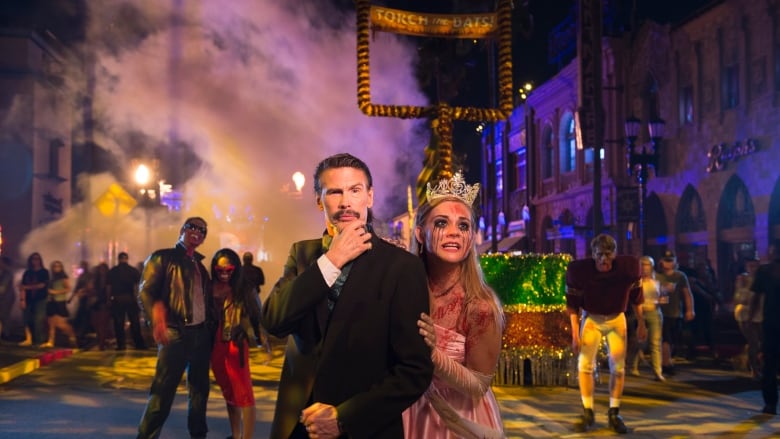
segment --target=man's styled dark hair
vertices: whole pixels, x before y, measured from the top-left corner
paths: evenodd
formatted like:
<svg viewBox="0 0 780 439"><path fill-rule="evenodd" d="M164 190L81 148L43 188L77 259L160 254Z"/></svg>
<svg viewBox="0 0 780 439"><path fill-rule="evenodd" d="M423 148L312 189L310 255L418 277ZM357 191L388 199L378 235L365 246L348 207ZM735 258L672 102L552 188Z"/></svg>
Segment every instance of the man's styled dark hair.
<svg viewBox="0 0 780 439"><path fill-rule="evenodd" d="M326 158L317 165L314 175L314 192L315 196L319 196L322 189L320 179L323 172L328 169L349 167L357 169L361 171L366 175L369 189L373 187L372 177L368 166L361 160L347 153L340 153Z"/></svg>
<svg viewBox="0 0 780 439"><path fill-rule="evenodd" d="M128 257L128 253L124 252L120 252L118 255L118 259L127 259Z"/></svg>
<svg viewBox="0 0 780 439"><path fill-rule="evenodd" d="M322 174L325 170L337 168L344 168L346 167L358 169L364 173L367 179L368 189L373 188L373 180L369 168L363 161L348 153L342 153L330 156L321 161L317 166L314 175L314 192L315 196L319 196L322 189L320 178ZM373 213L371 208L368 208L366 222L371 224L373 220Z"/></svg>

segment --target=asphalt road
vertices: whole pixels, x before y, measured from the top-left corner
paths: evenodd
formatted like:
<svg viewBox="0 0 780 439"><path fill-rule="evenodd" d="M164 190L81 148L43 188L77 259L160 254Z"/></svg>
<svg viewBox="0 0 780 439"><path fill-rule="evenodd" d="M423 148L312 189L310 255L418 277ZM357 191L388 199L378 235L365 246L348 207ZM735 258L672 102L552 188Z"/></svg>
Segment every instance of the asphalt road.
<svg viewBox="0 0 780 439"><path fill-rule="evenodd" d="M0 438L53 438L134 437L137 423L143 410L155 363L155 350L142 351L77 351L0 385ZM715 364L703 360L679 365L677 374L665 383L654 382L648 368L643 369L643 377L628 377L621 412L631 431L624 437L641 438L717 437L722 438L759 438L780 437L780 417L760 414L762 403L758 384L743 372L736 372L728 361ZM523 387L493 386L501 407L507 437L514 438L576 437L601 437L614 435L606 426L607 382L597 385L595 430L584 434L573 433L572 426L580 411L579 391L572 387ZM283 352L279 347L271 364L264 365L265 353L253 349L251 366L258 411L255 438L268 437ZM214 384L209 401L210 438L224 438L230 435L225 407L218 389ZM175 439L186 438L186 394L182 385L161 437ZM9 358L15 346L0 346L2 358ZM23 352L35 353L34 348Z"/></svg>

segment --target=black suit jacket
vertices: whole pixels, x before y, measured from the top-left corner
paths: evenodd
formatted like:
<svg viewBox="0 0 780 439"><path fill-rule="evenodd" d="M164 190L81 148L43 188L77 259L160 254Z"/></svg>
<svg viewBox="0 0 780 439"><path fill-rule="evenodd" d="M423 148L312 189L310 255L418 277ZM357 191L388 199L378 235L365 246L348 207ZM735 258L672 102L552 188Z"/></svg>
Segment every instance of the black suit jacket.
<svg viewBox="0 0 780 439"><path fill-rule="evenodd" d="M336 406L339 418L348 436L354 438L403 438L401 413L422 395L429 385L433 372L429 349L418 332L417 321L421 312L430 312L425 270L419 258L374 236L371 249L355 260L328 323L327 297L330 291L316 262L323 252L321 239L303 241L293 244L282 276L274 287L263 308L262 324L268 332L278 337L289 336L270 438L287 439L298 422L301 410L314 401Z"/></svg>

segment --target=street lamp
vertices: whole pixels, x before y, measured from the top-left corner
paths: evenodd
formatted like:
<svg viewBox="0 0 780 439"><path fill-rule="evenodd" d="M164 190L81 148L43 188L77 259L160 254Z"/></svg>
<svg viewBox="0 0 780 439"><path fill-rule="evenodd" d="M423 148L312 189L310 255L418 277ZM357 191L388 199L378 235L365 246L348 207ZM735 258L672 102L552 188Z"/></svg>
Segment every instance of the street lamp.
<svg viewBox="0 0 780 439"><path fill-rule="evenodd" d="M658 146L664 135L665 121L659 118L655 118L648 122L648 128L651 140L650 144L636 145L642 121L633 116L627 118L624 125L625 135L628 142L627 150L628 174L635 176L639 187L639 231L640 247L642 254L646 254L645 215L644 207L646 196L646 183L649 175L648 171L651 166L657 172L660 154Z"/></svg>
<svg viewBox="0 0 780 439"><path fill-rule="evenodd" d="M151 222L150 207L151 201L154 195L153 191L149 188L149 184L152 179L152 170L146 165L142 163L138 164L134 172L135 181L140 188L139 192L142 198L141 203L144 209L145 219L145 251L147 254L151 252L150 246L151 236Z"/></svg>
<svg viewBox="0 0 780 439"><path fill-rule="evenodd" d="M297 171L292 175L292 179L294 183L297 192L300 193L305 183L305 178L304 174L299 171Z"/></svg>
<svg viewBox="0 0 780 439"><path fill-rule="evenodd" d="M139 164L136 169L134 174L136 183L143 188L145 188L151 178L151 172L149 168L144 164Z"/></svg>
<svg viewBox="0 0 780 439"><path fill-rule="evenodd" d="M302 199L302 188L304 187L306 179L303 173L297 171L292 174L292 179L294 187L294 191L288 183L284 185L282 191L286 193L290 198L295 199Z"/></svg>

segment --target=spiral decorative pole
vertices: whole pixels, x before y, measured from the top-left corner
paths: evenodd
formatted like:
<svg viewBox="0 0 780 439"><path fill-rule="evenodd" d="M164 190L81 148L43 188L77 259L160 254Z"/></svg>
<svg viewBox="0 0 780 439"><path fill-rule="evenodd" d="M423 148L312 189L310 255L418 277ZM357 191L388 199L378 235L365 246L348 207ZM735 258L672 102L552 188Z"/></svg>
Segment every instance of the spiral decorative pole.
<svg viewBox="0 0 780 439"><path fill-rule="evenodd" d="M453 142L452 129L453 124L452 115L453 109L445 103L439 103L437 109L439 122L437 130L440 138L439 149L439 170L438 175L433 179L447 179L451 178L453 173L452 166L452 140Z"/></svg>
<svg viewBox="0 0 780 439"><path fill-rule="evenodd" d="M432 117L439 119L435 128L440 140L438 149L439 167L438 175L432 176L432 180L452 177L452 136L454 119L473 122L494 122L507 119L511 113L513 105L512 92L512 33L511 22L512 0L499 0L497 8L497 34L493 36L498 38L498 108L454 107L442 102L429 106L421 106L374 104L371 100L370 75L370 39L371 5L370 0L356 0L357 18L357 89L358 107L365 115L373 117L393 117L402 119Z"/></svg>

